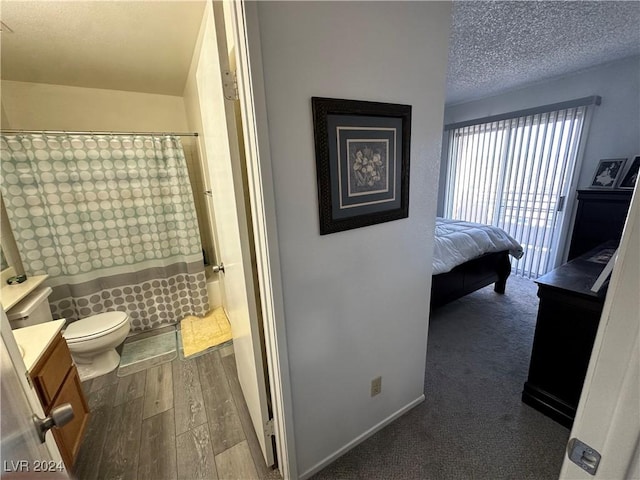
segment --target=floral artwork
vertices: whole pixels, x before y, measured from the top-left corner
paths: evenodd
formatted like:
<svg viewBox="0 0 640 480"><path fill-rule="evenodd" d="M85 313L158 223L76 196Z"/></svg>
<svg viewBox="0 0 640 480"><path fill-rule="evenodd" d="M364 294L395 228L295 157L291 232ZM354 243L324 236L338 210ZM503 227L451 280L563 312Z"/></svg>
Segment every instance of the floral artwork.
<svg viewBox="0 0 640 480"><path fill-rule="evenodd" d="M408 217L409 193L409 162L411 119L411 106L407 105L340 99L313 97L312 102L316 151L320 234L323 235L400 219Z"/></svg>
<svg viewBox="0 0 640 480"><path fill-rule="evenodd" d="M377 191L385 191L388 187L388 156L385 142L349 142L350 191L352 194L357 193Z"/></svg>

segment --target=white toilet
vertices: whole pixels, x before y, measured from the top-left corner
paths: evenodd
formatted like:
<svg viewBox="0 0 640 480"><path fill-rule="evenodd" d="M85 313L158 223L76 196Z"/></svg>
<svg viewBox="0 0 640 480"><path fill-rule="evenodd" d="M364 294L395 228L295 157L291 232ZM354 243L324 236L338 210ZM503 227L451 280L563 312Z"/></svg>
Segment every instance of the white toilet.
<svg viewBox="0 0 640 480"><path fill-rule="evenodd" d="M120 357L115 348L122 343L130 331L128 316L125 312L117 311L112 311L91 316L72 323L67 327L63 334L73 358L77 366L79 375L82 381L106 374L119 366Z"/></svg>
<svg viewBox="0 0 640 480"><path fill-rule="evenodd" d="M72 323L62 332L78 370L79 376L82 381L103 375L113 370L119 365L120 357L116 350L117 346L124 341L130 330L129 318L125 312L113 311L90 316ZM41 287L28 295L28 296L9 310L8 315L12 329L20 328L53 320L47 300L52 288L47 287Z"/></svg>

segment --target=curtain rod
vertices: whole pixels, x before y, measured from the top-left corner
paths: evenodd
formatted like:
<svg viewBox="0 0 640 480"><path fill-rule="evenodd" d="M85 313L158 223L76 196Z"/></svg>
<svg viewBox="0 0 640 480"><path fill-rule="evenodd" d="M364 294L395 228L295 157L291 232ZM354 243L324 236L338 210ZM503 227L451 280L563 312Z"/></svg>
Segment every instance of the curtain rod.
<svg viewBox="0 0 640 480"><path fill-rule="evenodd" d="M54 130L14 130L8 129L6 130L1 130L0 133L5 134L57 134L80 135L139 135L162 136L168 135L184 137L187 136L191 136L198 137L198 132L189 132L185 133L181 132L127 132L105 131L76 131Z"/></svg>
<svg viewBox="0 0 640 480"><path fill-rule="evenodd" d="M592 105L601 105L601 96L590 96L568 101L526 109L465 121L445 125L444 130L446 131L482 124L494 122L533 115L583 106Z"/></svg>

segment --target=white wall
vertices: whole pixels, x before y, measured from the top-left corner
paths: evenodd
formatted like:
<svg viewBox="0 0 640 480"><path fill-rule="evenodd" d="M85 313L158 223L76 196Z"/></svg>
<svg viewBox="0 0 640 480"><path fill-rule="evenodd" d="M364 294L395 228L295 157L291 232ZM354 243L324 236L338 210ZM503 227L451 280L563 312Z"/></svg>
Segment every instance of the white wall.
<svg viewBox="0 0 640 480"><path fill-rule="evenodd" d="M272 168L274 183L295 428L298 471L305 478L363 437L368 431L422 398L423 392L434 227L451 8L448 2L367 3L355 2L258 2L258 7ZM411 172L409 218L320 237L311 102L313 96L412 104ZM382 375L382 394L370 398L370 381Z"/></svg>
<svg viewBox="0 0 640 480"><path fill-rule="evenodd" d="M502 94L470 102L449 106L445 110L445 124L453 123L590 96L597 95L602 96L602 104L595 108L585 148L583 165L579 175L579 188L590 186L598 161L605 158L629 158L627 167L636 155L640 155L640 57L631 57L572 74L556 78ZM446 151L443 155L441 188L439 205L443 205L445 165Z"/></svg>
<svg viewBox="0 0 640 480"><path fill-rule="evenodd" d="M0 106L1 117L0 118L0 127L5 128L9 128L9 123L3 106ZM0 99L2 96L0 92L0 94Z"/></svg>
<svg viewBox="0 0 640 480"><path fill-rule="evenodd" d="M30 129L116 131L188 131L183 97L134 92L88 88L38 83L21 82L2 80L2 105L8 124L3 124L3 128L18 129Z"/></svg>

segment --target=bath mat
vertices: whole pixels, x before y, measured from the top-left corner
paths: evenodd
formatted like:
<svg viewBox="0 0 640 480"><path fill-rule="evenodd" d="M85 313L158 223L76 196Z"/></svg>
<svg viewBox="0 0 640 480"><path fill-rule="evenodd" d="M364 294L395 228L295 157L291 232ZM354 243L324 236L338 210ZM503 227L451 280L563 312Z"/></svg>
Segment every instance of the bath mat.
<svg viewBox="0 0 640 480"><path fill-rule="evenodd" d="M231 343L232 339L231 327L228 319L222 307L218 307L203 317L188 316L181 321L179 335L181 339L181 353L184 359L205 352L212 348L222 346Z"/></svg>
<svg viewBox="0 0 640 480"><path fill-rule="evenodd" d="M123 345L119 367L117 373L117 377L122 377L147 369L147 368L171 361L177 357L177 353L176 334L174 330L170 332L151 336L136 340L134 336Z"/></svg>

